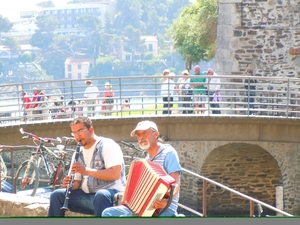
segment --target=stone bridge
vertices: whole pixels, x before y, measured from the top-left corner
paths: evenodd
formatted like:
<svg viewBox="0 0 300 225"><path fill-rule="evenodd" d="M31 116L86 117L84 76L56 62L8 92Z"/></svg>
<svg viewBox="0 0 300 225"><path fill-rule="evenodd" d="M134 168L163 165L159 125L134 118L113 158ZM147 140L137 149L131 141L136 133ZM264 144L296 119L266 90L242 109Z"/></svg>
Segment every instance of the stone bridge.
<svg viewBox="0 0 300 225"><path fill-rule="evenodd" d="M120 144L125 154L129 153L127 147L120 143L122 140L136 144L136 139L129 136L131 131L139 121L148 119L157 123L160 133L168 138L168 142L177 149L181 163L184 168L204 176L268 204L276 207L275 189L278 185L283 187L283 210L294 215L300 215L300 154L299 150L300 130L300 120L283 118L269 118L247 117L243 118L229 117L198 117L194 115L187 117L178 115L166 117L160 116L155 117L117 118L102 118L93 120L96 133L103 136L111 137ZM39 121L24 125L3 127L0 131L1 145L32 145L31 141L23 139L19 130L20 126L26 131L45 137L70 136L70 119L49 122ZM238 196L213 184L207 183L207 215L249 215L249 201ZM181 203L202 213L202 180L183 172L181 182ZM264 207L264 213L271 215L277 214ZM9 157L9 153L2 153L5 157Z"/></svg>

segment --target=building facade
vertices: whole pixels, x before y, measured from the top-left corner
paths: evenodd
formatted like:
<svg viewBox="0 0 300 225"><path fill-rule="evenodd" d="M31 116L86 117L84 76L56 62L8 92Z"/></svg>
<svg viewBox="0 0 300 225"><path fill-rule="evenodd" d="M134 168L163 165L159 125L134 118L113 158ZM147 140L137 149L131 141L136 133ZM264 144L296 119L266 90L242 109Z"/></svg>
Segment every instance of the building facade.
<svg viewBox="0 0 300 225"><path fill-rule="evenodd" d="M78 17L87 14L96 16L100 19L103 24L105 23L105 18L106 14L112 17L115 15L115 1L99 1L99 3L79 4L68 4L64 6L56 7L42 8L39 13L39 16L57 16L60 22L59 29L56 30L56 33L66 35L84 35L84 31L79 29L78 30L77 19Z"/></svg>
<svg viewBox="0 0 300 225"><path fill-rule="evenodd" d="M67 58L65 62L65 78L70 79L77 79L86 78L92 65L94 60L90 58Z"/></svg>

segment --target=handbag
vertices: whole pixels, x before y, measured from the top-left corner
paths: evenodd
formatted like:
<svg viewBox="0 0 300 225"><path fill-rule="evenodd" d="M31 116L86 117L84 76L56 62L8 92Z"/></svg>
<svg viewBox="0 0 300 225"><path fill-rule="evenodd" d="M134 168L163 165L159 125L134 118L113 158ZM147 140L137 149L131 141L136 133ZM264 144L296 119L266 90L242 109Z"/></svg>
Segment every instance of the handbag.
<svg viewBox="0 0 300 225"><path fill-rule="evenodd" d="M114 103L114 99L110 97L108 97L105 101L106 104L113 104Z"/></svg>

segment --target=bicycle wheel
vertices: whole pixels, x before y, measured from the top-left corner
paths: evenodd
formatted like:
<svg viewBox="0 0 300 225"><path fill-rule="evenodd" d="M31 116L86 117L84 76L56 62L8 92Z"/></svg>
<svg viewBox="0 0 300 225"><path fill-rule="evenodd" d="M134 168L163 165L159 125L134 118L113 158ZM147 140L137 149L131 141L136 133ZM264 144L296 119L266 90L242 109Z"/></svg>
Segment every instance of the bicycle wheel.
<svg viewBox="0 0 300 225"><path fill-rule="evenodd" d="M58 175L58 179L57 184L61 189L62 186L62 182L63 180L68 174L69 169L70 165L66 164L64 165L63 165Z"/></svg>
<svg viewBox="0 0 300 225"><path fill-rule="evenodd" d="M17 172L16 175L14 182L14 190L18 193L24 193L24 195L27 195L34 196L37 190L39 183L39 177L40 179L39 171L35 163L33 162L29 162L29 160L27 160L22 163Z"/></svg>
<svg viewBox="0 0 300 225"><path fill-rule="evenodd" d="M7 177L6 179L7 173L7 168L3 159L1 155L0 154L0 159L1 173L1 180L2 182L6 181Z"/></svg>

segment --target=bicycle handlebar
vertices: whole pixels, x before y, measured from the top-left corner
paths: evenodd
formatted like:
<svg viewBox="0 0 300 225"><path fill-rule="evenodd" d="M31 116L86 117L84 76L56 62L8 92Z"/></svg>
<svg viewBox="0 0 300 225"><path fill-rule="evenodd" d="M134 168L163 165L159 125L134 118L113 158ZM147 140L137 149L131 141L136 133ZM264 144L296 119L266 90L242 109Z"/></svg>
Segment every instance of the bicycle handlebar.
<svg viewBox="0 0 300 225"><path fill-rule="evenodd" d="M66 141L75 141L75 138L73 137L69 137L63 136L62 139Z"/></svg>
<svg viewBox="0 0 300 225"><path fill-rule="evenodd" d="M58 136L56 139L52 138L46 138L48 137L43 138L31 133L27 132L24 131L23 128L20 128L20 133L23 134L28 135L26 136L21 137L24 138L30 138L34 140L37 140L41 142L48 143L54 143L56 142L61 143L61 140Z"/></svg>

